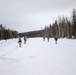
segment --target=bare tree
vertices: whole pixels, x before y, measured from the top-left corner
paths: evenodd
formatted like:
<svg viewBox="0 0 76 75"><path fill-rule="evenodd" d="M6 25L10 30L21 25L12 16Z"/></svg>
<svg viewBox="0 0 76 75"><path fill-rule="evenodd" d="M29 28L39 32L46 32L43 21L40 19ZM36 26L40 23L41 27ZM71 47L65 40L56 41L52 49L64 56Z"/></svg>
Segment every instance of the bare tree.
<svg viewBox="0 0 76 75"><path fill-rule="evenodd" d="M73 11L73 37L74 35L76 39L76 10L74 8Z"/></svg>

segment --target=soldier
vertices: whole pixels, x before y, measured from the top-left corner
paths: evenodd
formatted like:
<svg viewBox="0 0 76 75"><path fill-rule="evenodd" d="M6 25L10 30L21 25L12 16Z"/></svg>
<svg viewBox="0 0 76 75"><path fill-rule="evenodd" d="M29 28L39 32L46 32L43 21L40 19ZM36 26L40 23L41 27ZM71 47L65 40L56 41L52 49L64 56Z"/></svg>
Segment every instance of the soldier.
<svg viewBox="0 0 76 75"><path fill-rule="evenodd" d="M43 41L45 41L45 36L43 36Z"/></svg>
<svg viewBox="0 0 76 75"><path fill-rule="evenodd" d="M21 43L22 43L21 37L19 37L18 44L19 42L19 47L21 47Z"/></svg>
<svg viewBox="0 0 76 75"><path fill-rule="evenodd" d="M49 43L49 35L47 38L47 39Z"/></svg>
<svg viewBox="0 0 76 75"><path fill-rule="evenodd" d="M27 37L25 35L24 38L24 44L26 44Z"/></svg>
<svg viewBox="0 0 76 75"><path fill-rule="evenodd" d="M58 41L57 34L54 38L55 40L56 45L57 43L57 39Z"/></svg>

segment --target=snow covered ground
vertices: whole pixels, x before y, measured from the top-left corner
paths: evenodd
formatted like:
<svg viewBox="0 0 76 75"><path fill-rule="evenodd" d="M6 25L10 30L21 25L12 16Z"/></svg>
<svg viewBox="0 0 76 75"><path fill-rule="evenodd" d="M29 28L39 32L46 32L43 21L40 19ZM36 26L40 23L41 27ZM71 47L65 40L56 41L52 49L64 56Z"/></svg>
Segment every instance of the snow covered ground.
<svg viewBox="0 0 76 75"><path fill-rule="evenodd" d="M18 42L17 44L18 40L19 39L13 39L13 40L11 39L7 41L4 40L0 41L0 75L76 75L76 40L74 39L60 39L58 40L58 44L55 44L55 42L53 38L51 38L49 42L47 42L47 38L44 42L42 38L30 38L28 39L26 44L22 43L22 47L19 47Z"/></svg>

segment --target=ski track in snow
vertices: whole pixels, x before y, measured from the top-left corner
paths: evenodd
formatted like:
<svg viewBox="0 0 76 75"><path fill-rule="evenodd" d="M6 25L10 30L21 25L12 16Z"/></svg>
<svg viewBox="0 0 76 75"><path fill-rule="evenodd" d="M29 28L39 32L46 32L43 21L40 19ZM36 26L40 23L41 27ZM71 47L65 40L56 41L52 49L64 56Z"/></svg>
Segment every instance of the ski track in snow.
<svg viewBox="0 0 76 75"><path fill-rule="evenodd" d="M17 44L18 40L19 39L10 39L6 41L4 40L0 41L0 75L76 75L76 70L75 72L76 68L76 40L74 39L60 39L58 40L58 44L55 44L55 42L53 38L52 37L48 43L46 38L44 42L42 38L31 38L27 39L26 45L25 43L24 45L23 38L22 39L22 47L19 47L18 42Z"/></svg>

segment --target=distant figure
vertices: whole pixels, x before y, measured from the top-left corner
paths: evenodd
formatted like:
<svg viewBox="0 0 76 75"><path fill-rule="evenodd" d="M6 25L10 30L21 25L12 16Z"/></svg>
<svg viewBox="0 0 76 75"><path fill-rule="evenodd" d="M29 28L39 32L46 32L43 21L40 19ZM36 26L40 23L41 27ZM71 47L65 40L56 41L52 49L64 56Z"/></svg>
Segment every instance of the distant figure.
<svg viewBox="0 0 76 75"><path fill-rule="evenodd" d="M47 37L48 43L49 41L49 37Z"/></svg>
<svg viewBox="0 0 76 75"><path fill-rule="evenodd" d="M43 41L45 41L45 37L43 35Z"/></svg>
<svg viewBox="0 0 76 75"><path fill-rule="evenodd" d="M21 47L21 43L22 43L21 37L19 37L18 44L19 42L19 47Z"/></svg>
<svg viewBox="0 0 76 75"><path fill-rule="evenodd" d="M54 37L55 40L55 44L57 44L57 40L58 40L57 36Z"/></svg>
<svg viewBox="0 0 76 75"><path fill-rule="evenodd" d="M26 44L27 37L25 35L24 38L24 44Z"/></svg>

